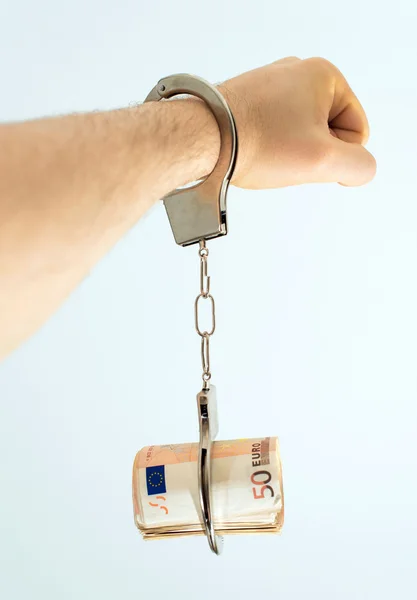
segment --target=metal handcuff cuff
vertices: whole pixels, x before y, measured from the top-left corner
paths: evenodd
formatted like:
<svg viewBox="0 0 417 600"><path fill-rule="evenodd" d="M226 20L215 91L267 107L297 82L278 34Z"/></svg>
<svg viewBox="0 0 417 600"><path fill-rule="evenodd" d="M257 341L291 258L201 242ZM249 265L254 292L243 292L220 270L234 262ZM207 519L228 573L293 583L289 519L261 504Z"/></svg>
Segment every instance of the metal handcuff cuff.
<svg viewBox="0 0 417 600"><path fill-rule="evenodd" d="M208 250L205 242L227 234L226 195L236 162L237 152L237 131L232 112L220 92L213 86L201 78L185 74L177 74L161 79L146 98L145 102L161 100L184 94L195 96L204 101L214 115L220 131L221 143L219 158L213 171L205 180L190 187L173 191L163 199L176 243L183 246L199 244L200 270L200 293L195 300L195 327L201 338L201 349L203 373L203 386L197 397L200 437L199 441L198 468L199 503L203 526L211 550L218 555L221 551L224 539L216 534L213 522L213 515L211 485L211 451L212 443L218 432L218 425L215 389L210 383L210 339L215 330L215 304L210 292L210 278L207 273L207 264ZM200 301L209 301L211 305L212 323L209 331L201 331L199 323L199 311Z"/></svg>

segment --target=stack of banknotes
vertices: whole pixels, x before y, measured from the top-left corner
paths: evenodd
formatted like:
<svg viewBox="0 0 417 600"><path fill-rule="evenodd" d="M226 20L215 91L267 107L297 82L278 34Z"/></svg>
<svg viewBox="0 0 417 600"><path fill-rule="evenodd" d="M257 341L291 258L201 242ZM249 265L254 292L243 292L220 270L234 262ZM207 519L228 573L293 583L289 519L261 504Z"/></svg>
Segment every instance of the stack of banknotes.
<svg viewBox="0 0 417 600"><path fill-rule="evenodd" d="M213 442L212 451L212 507L215 530L218 534L279 533L283 525L284 515L284 505L282 475L278 439L273 437ZM133 470L133 498L135 523L145 539L203 534L199 505L198 474L197 465L198 443L185 443L173 445L149 446L139 451L135 459Z"/></svg>

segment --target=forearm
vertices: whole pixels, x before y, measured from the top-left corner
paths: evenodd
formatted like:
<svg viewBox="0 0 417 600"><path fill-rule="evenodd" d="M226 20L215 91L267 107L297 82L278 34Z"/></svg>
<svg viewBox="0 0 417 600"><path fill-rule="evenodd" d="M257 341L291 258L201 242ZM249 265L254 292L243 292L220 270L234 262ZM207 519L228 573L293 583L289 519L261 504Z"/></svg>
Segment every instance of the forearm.
<svg viewBox="0 0 417 600"><path fill-rule="evenodd" d="M156 201L174 188L204 176L212 170L217 159L220 142L218 128L211 114L201 101L178 100L171 102L149 103L139 107L103 113L95 113L0 126L0 291L0 358L39 326L88 272L91 268Z"/></svg>
<svg viewBox="0 0 417 600"><path fill-rule="evenodd" d="M37 328L89 271L95 263L146 211L153 203L173 189L211 173L220 149L220 136L216 122L204 102L194 99L146 104L136 108L0 126L0 358ZM364 147L369 133L368 122L362 107L340 71L326 60L315 58L305 60L289 57L228 80L221 88L235 119L239 141L239 153L232 181L237 186L253 189L275 188L304 183L340 182L345 185L362 185L375 175L375 159Z"/></svg>

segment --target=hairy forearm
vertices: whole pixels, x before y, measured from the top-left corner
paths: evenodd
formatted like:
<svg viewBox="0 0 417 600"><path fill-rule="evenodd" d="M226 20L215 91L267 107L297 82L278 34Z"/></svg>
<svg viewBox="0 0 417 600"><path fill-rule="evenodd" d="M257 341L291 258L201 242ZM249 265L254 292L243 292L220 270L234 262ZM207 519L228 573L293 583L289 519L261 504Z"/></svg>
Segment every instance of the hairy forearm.
<svg viewBox="0 0 417 600"><path fill-rule="evenodd" d="M76 115L0 126L0 291L0 358L37 328L89 271L92 267L155 202L173 189L208 174L214 167L218 154L220 142L218 128L211 114L202 102L195 100L178 100L170 102L150 103L138 107L108 112Z"/></svg>
<svg viewBox="0 0 417 600"><path fill-rule="evenodd" d="M220 137L216 122L204 103L196 98L147 104L135 108L0 126L0 358L37 328L89 271L101 256L159 199L175 188L200 178L212 171L219 153ZM364 147L369 134L366 114L344 77L334 65L321 58L302 59L288 57L229 80L219 86L235 118L239 141L239 152L232 180L234 185L250 189L276 188L304 183L334 182L356 186L371 180L375 173L375 159Z"/></svg>

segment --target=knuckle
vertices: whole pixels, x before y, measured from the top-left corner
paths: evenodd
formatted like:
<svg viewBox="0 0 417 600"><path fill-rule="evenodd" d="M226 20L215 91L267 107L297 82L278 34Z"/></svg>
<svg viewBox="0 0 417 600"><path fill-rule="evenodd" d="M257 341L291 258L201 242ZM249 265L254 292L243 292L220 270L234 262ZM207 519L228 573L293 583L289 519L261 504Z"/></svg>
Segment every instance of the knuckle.
<svg viewBox="0 0 417 600"><path fill-rule="evenodd" d="M333 73L338 70L336 66L331 62L329 60L322 57L312 57L305 60L304 63L315 70L327 73Z"/></svg>
<svg viewBox="0 0 417 600"><path fill-rule="evenodd" d="M277 60L272 64L279 65L284 65L288 63L302 62L301 61L301 59L299 57L295 56L287 56L285 57Z"/></svg>

